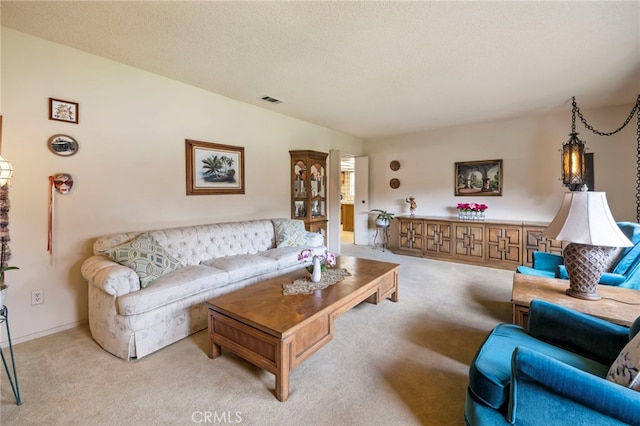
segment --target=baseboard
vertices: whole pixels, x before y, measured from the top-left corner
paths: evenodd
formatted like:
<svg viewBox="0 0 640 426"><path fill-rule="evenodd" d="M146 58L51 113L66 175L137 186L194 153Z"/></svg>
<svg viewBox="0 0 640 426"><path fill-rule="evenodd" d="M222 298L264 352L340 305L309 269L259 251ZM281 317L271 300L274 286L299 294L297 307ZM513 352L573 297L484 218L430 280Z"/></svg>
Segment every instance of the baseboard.
<svg viewBox="0 0 640 426"><path fill-rule="evenodd" d="M42 331L24 336L17 338L12 338L12 344L14 345L25 342L59 332L82 326L88 323L88 321L78 321ZM0 347L8 347L8 340L2 340L0 343ZM4 328L4 325L1 326Z"/></svg>

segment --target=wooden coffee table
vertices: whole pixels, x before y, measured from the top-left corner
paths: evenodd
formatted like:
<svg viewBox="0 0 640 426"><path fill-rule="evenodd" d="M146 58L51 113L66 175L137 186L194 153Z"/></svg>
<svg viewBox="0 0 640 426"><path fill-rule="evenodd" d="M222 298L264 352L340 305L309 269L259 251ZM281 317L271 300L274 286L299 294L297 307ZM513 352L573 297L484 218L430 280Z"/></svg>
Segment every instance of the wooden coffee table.
<svg viewBox="0 0 640 426"><path fill-rule="evenodd" d="M336 268L346 268L351 275L341 281L322 290L317 290L311 295L282 295L282 286L308 274L304 268L284 275L257 283L236 291L207 301L210 349L209 358L220 357L222 347L275 375L275 397L281 401L286 401L289 394L289 373L332 339L334 331L334 319L363 301L376 304L387 298L398 302L398 264L370 260L344 256L339 256Z"/></svg>
<svg viewBox="0 0 640 426"><path fill-rule="evenodd" d="M595 301L576 298L566 295L565 291L569 286L569 280L554 279L515 273L513 280L512 296L513 312L513 323L522 326L527 330L530 303L534 299L540 299L607 320L614 323L626 326L630 326L635 319L640 315L640 291L604 285L598 285L598 292L603 299Z"/></svg>

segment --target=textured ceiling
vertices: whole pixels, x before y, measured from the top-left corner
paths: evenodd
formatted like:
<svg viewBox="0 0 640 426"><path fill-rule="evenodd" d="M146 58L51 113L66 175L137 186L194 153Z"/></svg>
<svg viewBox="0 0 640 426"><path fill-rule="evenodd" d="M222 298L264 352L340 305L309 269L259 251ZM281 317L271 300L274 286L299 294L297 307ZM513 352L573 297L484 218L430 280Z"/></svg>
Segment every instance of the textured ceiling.
<svg viewBox="0 0 640 426"><path fill-rule="evenodd" d="M489 121L566 109L569 115L571 96L576 96L581 108L632 104L640 90L640 2L263 2L163 1L113 2L1 1L2 25L7 27L152 72L232 98L367 139L466 123ZM265 94L286 102L274 106L258 99Z"/></svg>

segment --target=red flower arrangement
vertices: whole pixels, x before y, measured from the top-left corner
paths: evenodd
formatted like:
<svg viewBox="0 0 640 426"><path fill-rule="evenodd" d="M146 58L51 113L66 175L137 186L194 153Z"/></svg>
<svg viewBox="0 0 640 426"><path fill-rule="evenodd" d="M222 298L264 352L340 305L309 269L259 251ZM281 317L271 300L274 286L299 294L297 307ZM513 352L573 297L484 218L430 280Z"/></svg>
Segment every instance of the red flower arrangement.
<svg viewBox="0 0 640 426"><path fill-rule="evenodd" d="M457 205L457 209L463 211L467 211L482 212L486 211L489 207L485 204L479 203L458 203Z"/></svg>

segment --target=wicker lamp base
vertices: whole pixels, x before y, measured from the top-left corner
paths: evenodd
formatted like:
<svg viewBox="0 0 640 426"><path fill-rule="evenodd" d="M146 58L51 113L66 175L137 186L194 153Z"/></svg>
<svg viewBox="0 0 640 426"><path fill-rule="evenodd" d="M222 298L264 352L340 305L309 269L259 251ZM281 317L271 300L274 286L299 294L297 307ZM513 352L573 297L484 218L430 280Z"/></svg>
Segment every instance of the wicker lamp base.
<svg viewBox="0 0 640 426"><path fill-rule="evenodd" d="M564 259L570 283L570 288L565 291L567 295L578 298L588 300L600 300L601 296L597 292L597 288L599 280L605 270L609 247L603 247L587 245L583 244L571 243L564 249Z"/></svg>

